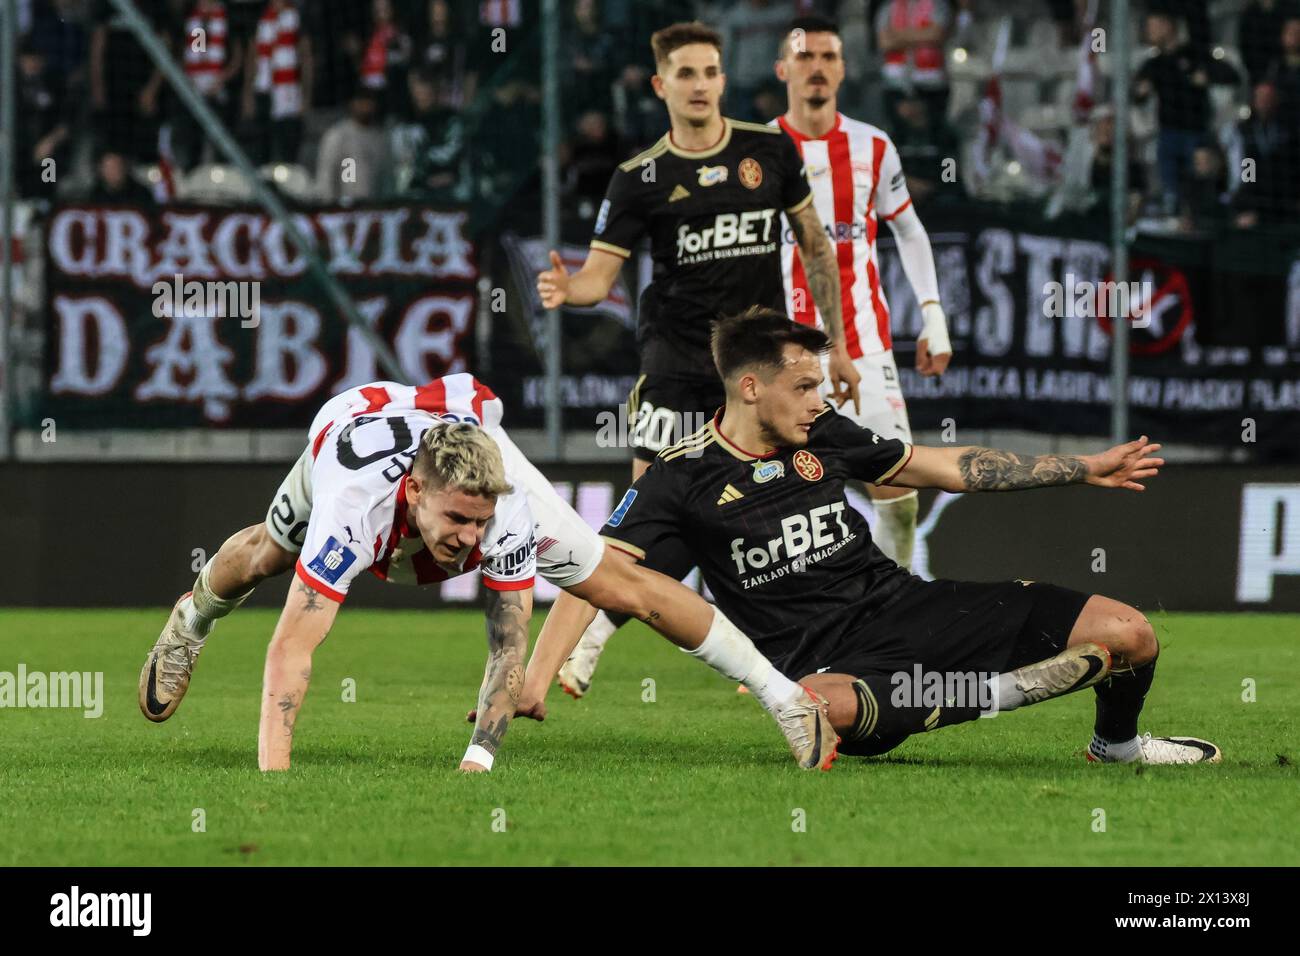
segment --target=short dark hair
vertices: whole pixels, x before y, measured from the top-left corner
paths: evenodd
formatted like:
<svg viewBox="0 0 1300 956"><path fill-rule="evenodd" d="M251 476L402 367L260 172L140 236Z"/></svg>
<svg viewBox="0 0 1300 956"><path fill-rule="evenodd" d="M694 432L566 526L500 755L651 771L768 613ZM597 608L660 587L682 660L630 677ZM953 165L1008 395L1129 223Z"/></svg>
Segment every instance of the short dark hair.
<svg viewBox="0 0 1300 956"><path fill-rule="evenodd" d="M838 37L841 34L837 23L825 17L814 15L796 17L788 25L782 37L778 53L779 57L784 57L787 53L791 35L796 31L800 31L804 34L821 33L830 33Z"/></svg>
<svg viewBox="0 0 1300 956"><path fill-rule="evenodd" d="M753 306L744 312L720 319L712 326L711 347L716 369L724 382L741 372L762 370L773 374L784 366L784 346L792 343L818 355L830 350L831 342L825 333L815 327L791 321L784 313L762 306Z"/></svg>
<svg viewBox="0 0 1300 956"><path fill-rule="evenodd" d="M699 21L677 22L655 32L650 39L657 69L660 64L666 63L671 53L683 46L698 43L711 44L722 54L722 37L718 31Z"/></svg>

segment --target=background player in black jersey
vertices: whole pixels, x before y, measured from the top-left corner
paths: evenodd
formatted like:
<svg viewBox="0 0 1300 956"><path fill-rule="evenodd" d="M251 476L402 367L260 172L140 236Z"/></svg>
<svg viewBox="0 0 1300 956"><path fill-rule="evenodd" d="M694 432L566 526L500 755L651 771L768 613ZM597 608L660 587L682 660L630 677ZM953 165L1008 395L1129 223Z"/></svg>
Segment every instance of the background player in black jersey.
<svg viewBox="0 0 1300 956"><path fill-rule="evenodd" d="M825 335L761 307L716 325L713 353L728 396L725 407L705 428L663 452L629 491L602 531L609 545L639 560L666 546L693 551L718 604L777 666L826 698L843 753L870 755L889 751L908 736L1095 686L1097 710L1089 759L1112 762L1176 763L1217 762L1221 754L1214 744L1194 738L1139 738L1136 726L1159 650L1154 630L1140 611L1111 599L1036 582L978 583L921 579L902 569L873 546L865 519L844 501L844 483L850 479L959 492L1005 491L1081 483L1136 491L1165 464L1145 437L1092 456L1027 456L979 447L931 448L883 438L834 412L819 396ZM539 640L525 680L525 692L542 693L581 632L554 629ZM931 674L945 690L940 700L927 699Z"/></svg>
<svg viewBox="0 0 1300 956"><path fill-rule="evenodd" d="M856 401L860 376L847 354L841 309L839 265L814 207L798 150L779 129L728 119L719 110L725 85L719 33L700 22L674 24L652 35L656 71L651 83L669 111L670 131L649 149L622 164L613 176L597 218L588 257L579 271L569 275L555 250L550 253L552 268L539 274L537 286L545 307L594 305L606 297L639 239L650 236L653 278L641 298L638 335L642 374L630 400L635 458L633 478L641 474L657 452L696 428L680 426L711 415L724 397L709 352L709 323L754 304L785 309L780 252L781 213L788 216L806 266L809 289L831 340L829 375L838 402Z"/></svg>
<svg viewBox="0 0 1300 956"><path fill-rule="evenodd" d="M839 261L814 208L798 148L779 128L730 120L719 111L725 85L719 33L700 22L673 24L651 37L656 66L653 87L668 109L670 129L653 147L622 164L613 176L597 218L588 257L579 271L568 275L556 251L550 252L552 268L539 275L537 284L544 306L591 305L604 300L635 245L647 234L650 239L654 276L641 297L638 334L641 374L629 400L634 481L661 449L700 427L725 399L708 347L711 322L755 304L785 309L781 258L781 216L785 213L798 242L809 290L831 341L827 367L832 399L857 409L860 374L848 354L842 315ZM680 580L695 564L689 555L663 550L650 566ZM558 628L590 613L576 598L561 595L548 616ZM626 618L601 615L592 627L605 640ZM586 689L577 678L565 685L577 697Z"/></svg>

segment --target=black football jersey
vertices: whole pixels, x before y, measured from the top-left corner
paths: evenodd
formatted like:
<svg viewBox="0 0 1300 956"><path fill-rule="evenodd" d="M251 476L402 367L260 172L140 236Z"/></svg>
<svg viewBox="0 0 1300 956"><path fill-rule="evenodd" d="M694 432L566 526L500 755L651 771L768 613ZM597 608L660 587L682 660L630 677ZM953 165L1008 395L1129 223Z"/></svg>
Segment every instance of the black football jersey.
<svg viewBox="0 0 1300 956"><path fill-rule="evenodd" d="M912 446L896 439L884 439L826 406L810 428L808 444L801 448L782 448L762 458L748 453L731 443L720 429L721 411L709 425L661 453L627 493L602 530L608 544L641 559L657 548L685 547L696 559L718 606L780 670L798 678L799 667L826 656L826 651L845 639L859 639L870 616L911 577L873 545L867 522L845 499L845 481L850 478L885 485L910 461Z"/></svg>
<svg viewBox="0 0 1300 956"><path fill-rule="evenodd" d="M641 297L638 334L642 372L666 377L717 380L709 346L711 321L758 304L785 311L781 266L781 212L796 213L813 201L797 146L779 128L724 119L725 129L718 146L693 152L674 147L669 133L645 152L620 165L613 176L597 217L591 248L627 257L644 234L649 236L653 265L652 280Z"/></svg>

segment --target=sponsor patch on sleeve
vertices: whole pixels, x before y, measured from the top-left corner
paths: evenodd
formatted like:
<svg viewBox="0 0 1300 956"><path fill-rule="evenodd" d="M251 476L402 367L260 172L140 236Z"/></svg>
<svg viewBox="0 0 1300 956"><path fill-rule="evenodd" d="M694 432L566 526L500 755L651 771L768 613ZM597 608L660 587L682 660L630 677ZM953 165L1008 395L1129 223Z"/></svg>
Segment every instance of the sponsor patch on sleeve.
<svg viewBox="0 0 1300 956"><path fill-rule="evenodd" d="M638 493L636 489L628 489L625 495L608 520L607 525L611 527L618 527L628 512Z"/></svg>
<svg viewBox="0 0 1300 956"><path fill-rule="evenodd" d="M334 537L330 535L321 551L307 566L310 571L320 579L332 585L337 583L340 578L356 560L356 554Z"/></svg>
<svg viewBox="0 0 1300 956"><path fill-rule="evenodd" d="M610 210L610 203L609 199L605 199L600 206L594 227L594 234L599 235L604 232Z"/></svg>

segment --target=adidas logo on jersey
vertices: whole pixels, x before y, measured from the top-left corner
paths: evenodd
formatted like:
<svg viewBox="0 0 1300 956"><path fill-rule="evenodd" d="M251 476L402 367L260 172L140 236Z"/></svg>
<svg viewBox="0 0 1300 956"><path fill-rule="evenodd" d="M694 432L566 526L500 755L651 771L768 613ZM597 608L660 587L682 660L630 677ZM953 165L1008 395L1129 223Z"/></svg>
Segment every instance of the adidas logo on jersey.
<svg viewBox="0 0 1300 956"><path fill-rule="evenodd" d="M689 197L691 193L683 186L679 183L670 194L667 202L672 203Z"/></svg>
<svg viewBox="0 0 1300 956"><path fill-rule="evenodd" d="M743 493L730 484L727 484L724 489L716 504L720 506L744 497Z"/></svg>

